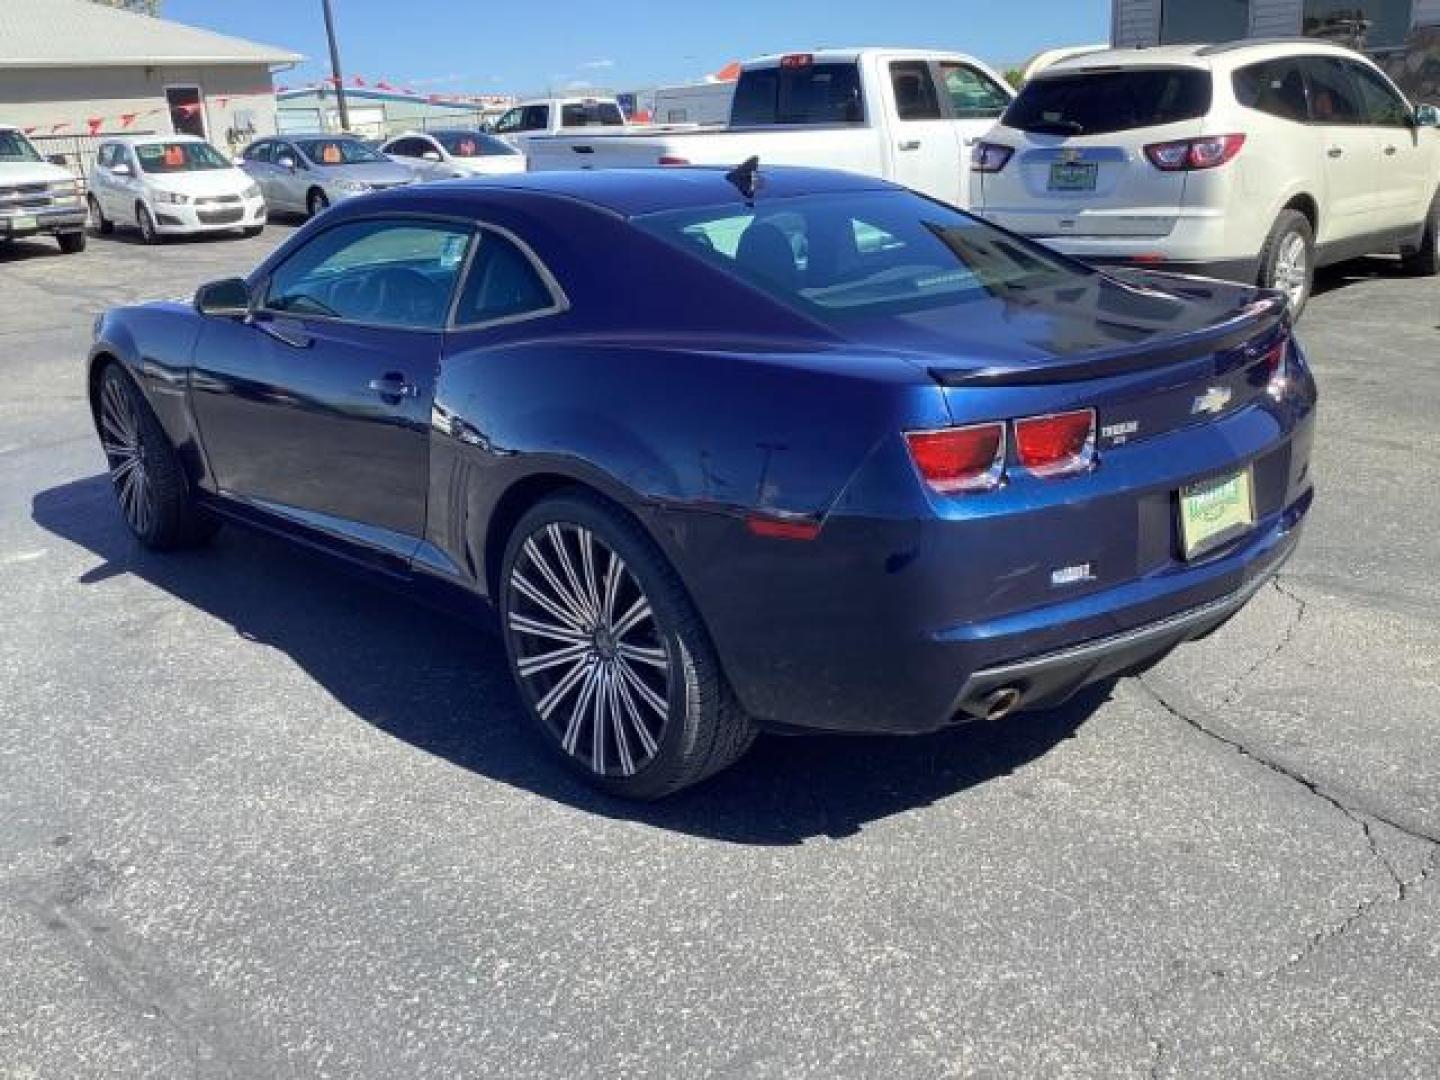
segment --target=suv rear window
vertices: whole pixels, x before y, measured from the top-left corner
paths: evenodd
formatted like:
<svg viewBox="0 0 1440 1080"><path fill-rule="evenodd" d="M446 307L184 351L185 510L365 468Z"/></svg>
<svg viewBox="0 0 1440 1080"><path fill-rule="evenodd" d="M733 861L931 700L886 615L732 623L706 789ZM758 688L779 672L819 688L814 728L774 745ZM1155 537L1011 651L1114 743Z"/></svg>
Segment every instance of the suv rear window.
<svg viewBox="0 0 1440 1080"><path fill-rule="evenodd" d="M798 125L859 124L865 121L858 68L854 63L823 63L754 69L743 72L738 82L733 101L731 123L735 126L786 124Z"/></svg>
<svg viewBox="0 0 1440 1080"><path fill-rule="evenodd" d="M1103 134L1164 125L1203 117L1211 106L1213 90L1209 72L1191 68L1156 68L1078 72L1043 76L1028 83L1001 120L1008 127L1030 132L1075 136Z"/></svg>

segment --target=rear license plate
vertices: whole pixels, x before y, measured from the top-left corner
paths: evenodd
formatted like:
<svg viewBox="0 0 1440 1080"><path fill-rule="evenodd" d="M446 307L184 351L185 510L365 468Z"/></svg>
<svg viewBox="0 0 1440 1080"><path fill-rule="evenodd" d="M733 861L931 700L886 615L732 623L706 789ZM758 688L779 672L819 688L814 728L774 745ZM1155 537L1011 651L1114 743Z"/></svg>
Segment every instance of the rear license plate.
<svg viewBox="0 0 1440 1080"><path fill-rule="evenodd" d="M1240 472L1187 486L1180 491L1180 511L1182 536L1185 558L1191 559L1210 551L1249 531L1255 524L1252 472L1248 467Z"/></svg>
<svg viewBox="0 0 1440 1080"><path fill-rule="evenodd" d="M1056 163L1051 166L1049 181L1049 191L1073 192L1095 191L1097 185L1098 165L1094 163Z"/></svg>

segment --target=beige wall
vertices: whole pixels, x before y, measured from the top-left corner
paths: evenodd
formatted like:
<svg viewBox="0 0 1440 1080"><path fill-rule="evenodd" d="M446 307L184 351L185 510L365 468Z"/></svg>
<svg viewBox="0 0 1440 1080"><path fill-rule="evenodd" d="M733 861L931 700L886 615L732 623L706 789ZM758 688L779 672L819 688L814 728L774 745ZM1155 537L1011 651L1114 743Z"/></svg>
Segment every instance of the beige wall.
<svg viewBox="0 0 1440 1080"><path fill-rule="evenodd" d="M61 121L69 122L61 134L85 134L87 117L106 116L105 133L119 132L119 114L165 108L164 88L169 84L199 85L204 98L207 136L222 149L246 144L251 136L232 142L227 136L247 111L258 136L275 131L275 103L270 72L263 64L238 66L62 69L34 69L0 68L0 122L23 127L38 126L37 135L49 134L50 126ZM152 116L140 116L131 129L171 133L168 110ZM218 99L230 97L222 109Z"/></svg>

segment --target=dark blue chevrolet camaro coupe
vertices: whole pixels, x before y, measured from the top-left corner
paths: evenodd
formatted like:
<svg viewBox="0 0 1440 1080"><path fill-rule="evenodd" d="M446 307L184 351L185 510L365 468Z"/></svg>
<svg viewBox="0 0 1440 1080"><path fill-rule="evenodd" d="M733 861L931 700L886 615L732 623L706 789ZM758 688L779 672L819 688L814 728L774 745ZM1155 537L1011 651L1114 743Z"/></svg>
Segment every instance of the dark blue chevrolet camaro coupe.
<svg viewBox="0 0 1440 1080"><path fill-rule="evenodd" d="M740 168L561 173L408 188L349 201L300 229L250 276L203 286L192 303L161 302L114 310L100 319L89 363L90 401L124 517L144 544L166 549L205 541L223 519L272 529L427 590L488 602L498 614L521 698L562 757L604 789L653 799L705 778L741 756L757 730L914 733L1062 702L1084 685L1140 670L1231 617L1293 551L1310 498L1315 387L1278 294L1139 270L1100 272L883 181L817 170Z"/></svg>

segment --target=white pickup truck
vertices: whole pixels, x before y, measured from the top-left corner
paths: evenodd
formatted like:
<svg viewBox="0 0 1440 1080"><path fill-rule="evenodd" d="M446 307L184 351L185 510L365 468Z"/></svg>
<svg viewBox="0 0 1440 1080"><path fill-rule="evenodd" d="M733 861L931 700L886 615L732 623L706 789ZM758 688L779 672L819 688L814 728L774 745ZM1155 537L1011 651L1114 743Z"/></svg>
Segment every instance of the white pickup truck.
<svg viewBox="0 0 1440 1080"><path fill-rule="evenodd" d="M962 208L968 205L971 144L989 131L1015 95L1003 78L978 60L962 54L876 48L767 56L744 63L735 89L728 126L723 129L660 132L637 129L615 134L574 134L530 139L527 148L530 171L682 165L735 165L754 155L763 163L828 167L885 178Z"/></svg>
<svg viewBox="0 0 1440 1080"><path fill-rule="evenodd" d="M44 234L55 236L63 253L77 253L85 248L87 212L76 177L66 169L44 159L20 129L0 125L0 244L23 237Z"/></svg>
<svg viewBox="0 0 1440 1080"><path fill-rule="evenodd" d="M558 97L523 101L510 108L496 120L492 132L524 152L535 138L559 135L576 130L596 127L622 130L628 126L623 112L615 98L577 97Z"/></svg>

